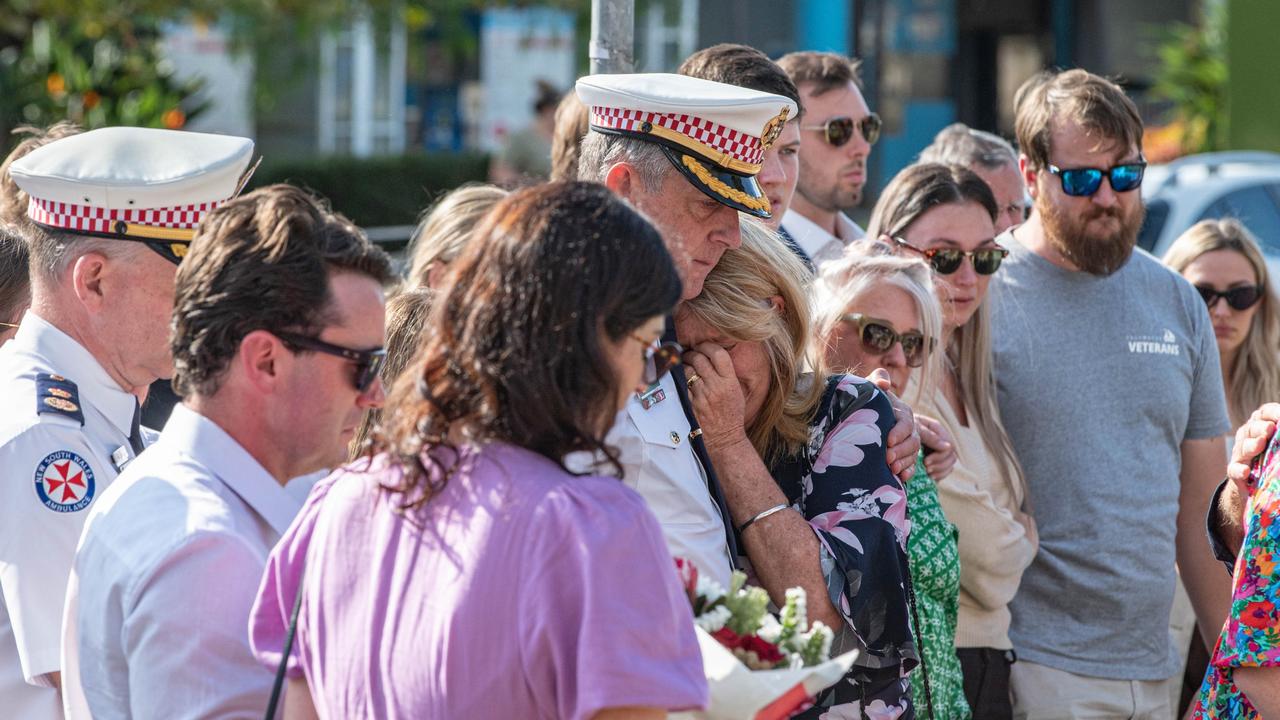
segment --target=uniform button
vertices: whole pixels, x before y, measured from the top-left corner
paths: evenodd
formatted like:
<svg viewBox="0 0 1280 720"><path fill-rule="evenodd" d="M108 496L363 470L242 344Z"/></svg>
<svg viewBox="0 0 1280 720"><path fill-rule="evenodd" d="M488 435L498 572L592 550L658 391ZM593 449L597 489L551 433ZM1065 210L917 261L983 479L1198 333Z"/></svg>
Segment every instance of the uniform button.
<svg viewBox="0 0 1280 720"><path fill-rule="evenodd" d="M670 437L673 443L678 445L681 441L681 437L679 433L674 430L670 432Z"/></svg>

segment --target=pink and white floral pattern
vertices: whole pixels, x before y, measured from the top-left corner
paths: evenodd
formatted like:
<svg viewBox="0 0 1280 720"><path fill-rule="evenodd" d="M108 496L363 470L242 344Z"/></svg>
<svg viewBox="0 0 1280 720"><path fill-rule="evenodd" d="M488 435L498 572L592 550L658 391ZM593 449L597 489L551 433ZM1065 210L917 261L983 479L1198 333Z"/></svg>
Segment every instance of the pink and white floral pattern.
<svg viewBox="0 0 1280 720"><path fill-rule="evenodd" d="M908 673L919 661L909 623L906 584L908 580L907 540L911 527L904 488L888 468L885 454L886 436L896 421L889 399L868 381L847 374L828 377L826 395L811 424L809 444L800 455L776 463L772 473L794 508L806 517L819 540L830 600L846 620L832 651L860 650L859 659L845 679L816 698L814 707L797 717L819 720L914 718Z"/></svg>

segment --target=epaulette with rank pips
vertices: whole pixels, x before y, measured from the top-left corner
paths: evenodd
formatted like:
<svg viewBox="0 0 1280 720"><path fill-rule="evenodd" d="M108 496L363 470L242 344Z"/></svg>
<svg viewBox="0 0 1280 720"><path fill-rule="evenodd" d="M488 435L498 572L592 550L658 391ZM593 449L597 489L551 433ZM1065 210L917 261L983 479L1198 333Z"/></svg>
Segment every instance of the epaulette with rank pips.
<svg viewBox="0 0 1280 720"><path fill-rule="evenodd" d="M36 378L37 386L37 414L56 414L74 419L83 426L85 421L78 396L78 389L75 383L60 375L45 373L39 373Z"/></svg>

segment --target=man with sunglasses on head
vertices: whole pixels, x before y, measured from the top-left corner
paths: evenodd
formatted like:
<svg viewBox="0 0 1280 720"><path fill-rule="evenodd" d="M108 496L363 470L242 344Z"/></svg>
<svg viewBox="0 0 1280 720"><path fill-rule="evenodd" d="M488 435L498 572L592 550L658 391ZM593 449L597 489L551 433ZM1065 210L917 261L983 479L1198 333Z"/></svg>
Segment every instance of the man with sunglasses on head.
<svg viewBox="0 0 1280 720"><path fill-rule="evenodd" d="M226 203L205 217L177 276L172 323L175 390L183 397L156 443L127 469L89 513L69 583L63 636L64 694L68 718L152 718L256 717L265 709L273 681L251 653L246 629L268 553L302 506L306 488L287 481L340 464L363 413L384 400L378 373L384 353L384 283L390 279L390 259L347 220L297 188L275 184Z"/></svg>
<svg viewBox="0 0 1280 720"><path fill-rule="evenodd" d="M173 364L167 338L175 271L198 222L209 208L235 195L252 155L253 143L244 138L118 126L64 137L43 144L8 165L7 174L24 194L26 220L17 227L29 249L32 300L13 339L0 348L0 520L0 716L37 719L62 717L59 697L62 608L76 545L89 510L154 436L139 424L139 401L154 380L171 376Z"/></svg>
<svg viewBox="0 0 1280 720"><path fill-rule="evenodd" d="M1168 628L1176 572L1182 576L1209 646L1228 613L1230 586L1205 543L1203 519L1227 461L1222 436L1229 428L1214 334L1204 303L1189 283L1135 246L1144 211L1140 191L1145 164L1142 153L1143 122L1133 101L1114 83L1080 69L1035 77L1018 92L1016 130L1021 151L1020 168L1035 206L1029 220L997 239L1012 252L993 281L993 345L1001 415L1026 474L1040 536L1040 549L1012 604L1011 638L1019 658L1010 671L1015 718L1115 717L1162 718L1177 716L1163 682L1181 671L1178 650L1170 645Z"/></svg>
<svg viewBox="0 0 1280 720"><path fill-rule="evenodd" d="M845 246L864 237L866 233L842 211L860 204L867 175L868 156L880 133L881 124L879 116L870 111L861 92L858 74L859 62L835 53L795 52L783 56L777 62L796 85L805 113L800 127L799 172L796 194L782 222L782 228L792 237L815 265L840 256Z"/></svg>

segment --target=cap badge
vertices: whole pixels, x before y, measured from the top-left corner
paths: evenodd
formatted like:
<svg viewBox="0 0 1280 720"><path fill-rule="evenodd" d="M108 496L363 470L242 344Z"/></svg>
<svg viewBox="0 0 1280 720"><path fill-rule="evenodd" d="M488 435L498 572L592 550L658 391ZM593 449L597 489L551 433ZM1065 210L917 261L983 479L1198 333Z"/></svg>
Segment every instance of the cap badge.
<svg viewBox="0 0 1280 720"><path fill-rule="evenodd" d="M789 115L789 107L784 107L779 114L768 121L761 132L761 143L764 149L768 149L774 144L784 128Z"/></svg>

